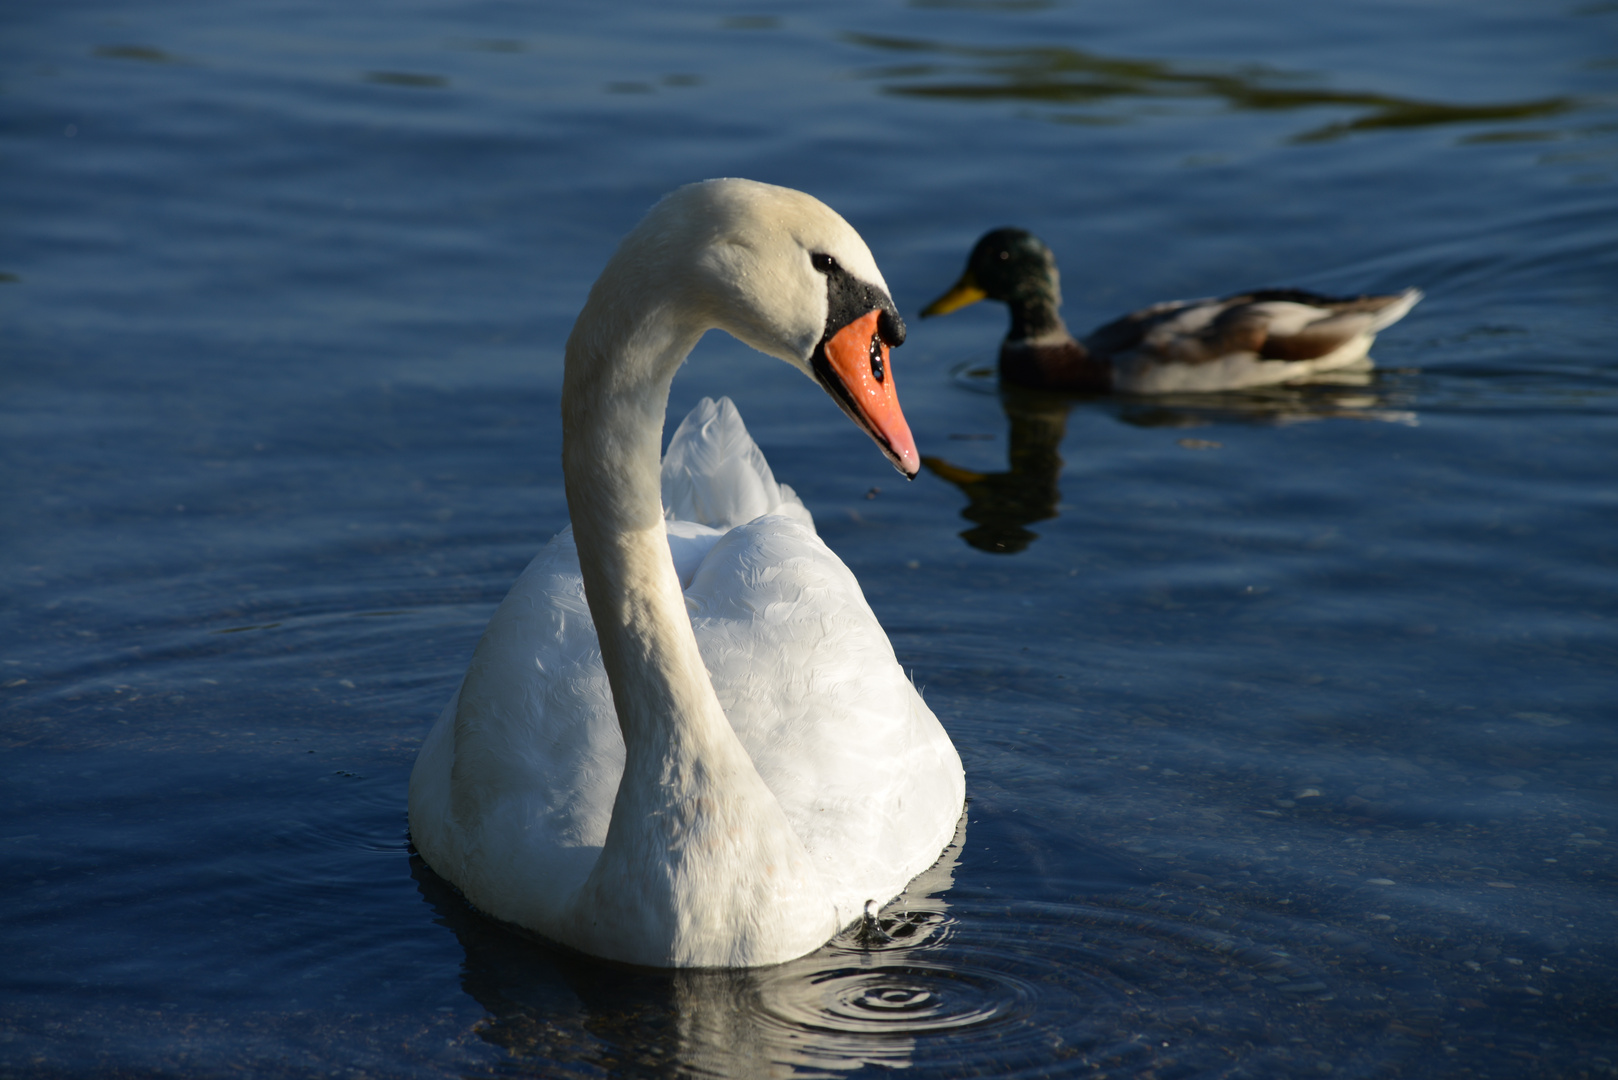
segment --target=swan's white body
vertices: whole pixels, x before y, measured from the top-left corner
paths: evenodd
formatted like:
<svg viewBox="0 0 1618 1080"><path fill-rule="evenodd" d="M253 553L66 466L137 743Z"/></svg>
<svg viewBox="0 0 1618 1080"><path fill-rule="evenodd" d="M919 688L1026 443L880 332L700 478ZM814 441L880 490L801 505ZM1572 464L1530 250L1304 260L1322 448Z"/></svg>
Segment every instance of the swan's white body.
<svg viewBox="0 0 1618 1080"><path fill-rule="evenodd" d="M831 338L826 281L809 268L809 253L829 253L860 282L882 285L868 251L843 220L806 195L742 181L713 181L674 192L629 236L598 281L569 341L564 398L564 467L573 522L534 559L491 620L460 689L424 743L409 785L412 840L429 865L485 912L591 954L653 966L748 966L781 962L812 950L930 866L950 841L965 797L962 766L945 732L905 676L851 573L819 539L803 504L774 478L729 401L702 404L680 427L660 468L657 450L670 378L701 332L716 325L807 370L821 336Z"/></svg>

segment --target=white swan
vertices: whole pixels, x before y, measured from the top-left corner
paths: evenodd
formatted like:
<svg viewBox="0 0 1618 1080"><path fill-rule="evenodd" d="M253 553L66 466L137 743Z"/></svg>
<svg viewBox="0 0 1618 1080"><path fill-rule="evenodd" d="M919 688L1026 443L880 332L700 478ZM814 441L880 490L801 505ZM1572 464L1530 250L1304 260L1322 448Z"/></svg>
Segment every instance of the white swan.
<svg viewBox="0 0 1618 1080"><path fill-rule="evenodd" d="M859 235L834 212L806 194L740 179L687 185L664 198L624 240L592 289L567 344L563 396L563 469L572 523L535 558L493 616L458 692L423 743L409 785L411 839L427 863L483 911L590 954L646 965L742 967L778 963L811 951L929 867L950 842L965 799L962 765L947 735L905 676L851 573L815 534L807 509L774 478L729 401L702 403L677 430L660 470L658 450L671 377L704 331L717 327L805 371L828 391L909 477L918 457L894 393L887 352L905 333L878 269Z"/></svg>

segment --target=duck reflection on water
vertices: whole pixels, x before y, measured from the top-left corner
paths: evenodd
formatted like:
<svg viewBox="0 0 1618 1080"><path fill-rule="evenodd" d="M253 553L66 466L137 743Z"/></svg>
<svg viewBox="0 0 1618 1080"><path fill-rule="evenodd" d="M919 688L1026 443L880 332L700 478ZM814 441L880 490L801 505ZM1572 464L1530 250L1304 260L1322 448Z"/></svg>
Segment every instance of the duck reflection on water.
<svg viewBox="0 0 1618 1080"><path fill-rule="evenodd" d="M960 515L976 525L960 534L969 545L989 553L1014 554L1027 548L1039 536L1025 526L1057 516L1061 496L1059 481L1063 465L1059 450L1066 431L1068 414L1077 399L1070 396L1007 385L1001 389L1001 403L1009 422L1007 471L984 473L962 468L936 456L921 456L923 467L960 489L970 502Z"/></svg>
<svg viewBox="0 0 1618 1080"><path fill-rule="evenodd" d="M967 822L963 812L954 840L936 864L913 881L866 929L852 928L809 956L772 967L740 969L651 969L605 961L559 948L480 915L418 856L411 857L411 874L439 924L453 930L465 953L462 988L489 1013L474 1033L527 1066L571 1076L576 1071L624 1076L790 1077L845 1072L873 1064L895 1069L910 1066L916 1034L961 1028L995 1018L994 1002L961 999L962 983L934 953L951 935L944 893L953 886Z"/></svg>
<svg viewBox="0 0 1618 1080"><path fill-rule="evenodd" d="M1249 425L1280 426L1324 420L1358 420L1418 426L1418 413L1410 407L1415 399L1409 387L1411 371L1402 369L1377 369L1369 358L1354 366L1316 375L1307 380L1215 394L1193 393L1111 398L1104 405L1122 422L1139 427L1193 428L1222 423Z"/></svg>
<svg viewBox="0 0 1618 1080"><path fill-rule="evenodd" d="M1307 383L1277 385L1216 394L1194 393L1140 397L1065 394L1001 383L997 390L1008 425L1006 470L992 473L965 468L935 455L920 458L926 470L957 487L969 500L960 515L975 525L959 534L972 547L994 554L1014 554L1025 550L1040 535L1026 526L1059 516L1061 505L1060 479L1064 464L1060 451L1071 409L1089 404L1135 427L1185 429L1220 424L1281 425L1329 419L1362 419L1415 426L1418 421L1405 386L1407 372L1377 370L1368 362L1361 366L1320 375ZM956 373L961 384L987 389L993 386L994 370L975 366Z"/></svg>

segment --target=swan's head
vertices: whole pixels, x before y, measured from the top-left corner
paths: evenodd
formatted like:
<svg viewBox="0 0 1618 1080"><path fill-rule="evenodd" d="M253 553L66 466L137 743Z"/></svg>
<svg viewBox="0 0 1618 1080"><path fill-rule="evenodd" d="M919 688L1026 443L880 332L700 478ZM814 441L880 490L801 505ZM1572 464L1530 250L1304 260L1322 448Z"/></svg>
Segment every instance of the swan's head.
<svg viewBox="0 0 1618 1080"><path fill-rule="evenodd" d="M914 477L920 464L910 430L898 403L888 351L904 341L905 328L870 251L851 225L817 199L795 190L739 179L720 179L684 186L664 198L625 242L620 257L632 248L654 265L678 267L677 303L704 326L722 329L756 349L794 365L823 387L907 477Z"/></svg>

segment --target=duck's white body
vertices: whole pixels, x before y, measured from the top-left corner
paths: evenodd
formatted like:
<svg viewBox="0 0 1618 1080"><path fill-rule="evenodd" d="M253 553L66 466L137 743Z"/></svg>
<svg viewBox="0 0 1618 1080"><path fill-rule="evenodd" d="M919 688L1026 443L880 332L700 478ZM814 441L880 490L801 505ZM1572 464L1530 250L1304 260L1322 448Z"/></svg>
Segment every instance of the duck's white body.
<svg viewBox="0 0 1618 1080"><path fill-rule="evenodd" d="M1327 305L1289 300L1262 300L1234 303L1228 299L1165 302L1128 317L1149 327L1136 346L1112 357L1114 391L1141 395L1232 390L1303 380L1366 363L1376 333L1402 319L1424 295L1414 288L1384 299L1381 305L1340 312ZM1293 358L1267 357L1257 348L1209 348L1203 336L1222 319L1229 320L1235 310L1246 324L1259 329L1258 338L1281 340L1312 336L1316 354Z"/></svg>
<svg viewBox="0 0 1618 1080"><path fill-rule="evenodd" d="M603 272L569 343L564 402L564 465L573 520L530 564L491 620L460 689L424 743L410 782L411 839L428 864L485 912L591 954L653 966L753 966L806 954L929 866L950 841L965 797L962 767L950 740L904 674L851 573L818 538L806 508L772 474L729 401L706 401L681 424L660 467L657 450L669 379L702 330L717 325L826 379L820 362L849 338L835 323L840 294L801 262L830 251L840 274L880 287L880 276L852 228L806 195L739 180L682 188L652 211ZM856 417L910 473L914 449L861 394L891 394L891 377L864 388L850 375Z"/></svg>

